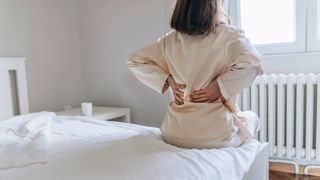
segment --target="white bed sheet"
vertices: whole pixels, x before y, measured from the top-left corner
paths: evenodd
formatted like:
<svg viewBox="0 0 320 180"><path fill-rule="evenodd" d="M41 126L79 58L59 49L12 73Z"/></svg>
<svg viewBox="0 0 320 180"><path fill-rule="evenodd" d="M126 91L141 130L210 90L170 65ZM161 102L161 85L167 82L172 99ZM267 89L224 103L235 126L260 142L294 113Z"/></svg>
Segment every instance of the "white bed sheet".
<svg viewBox="0 0 320 180"><path fill-rule="evenodd" d="M100 180L104 179L111 180L204 180L211 180L215 179L220 180L241 180L248 171L260 146L259 142L255 140L250 141L238 148L207 149L203 150L179 148L165 143L161 140L159 129L130 124L104 121L79 117L56 117L51 123L52 127L48 154L49 158L47 164L39 164L26 167L3 170L0 171L0 180Z"/></svg>
<svg viewBox="0 0 320 180"><path fill-rule="evenodd" d="M5 169L14 167L25 166L36 163L43 163L47 162L47 157L49 142L49 137L51 133L50 123L52 122L52 118L56 116L55 113L42 112L40 113L36 113L20 116L14 117L0 123L0 169Z"/></svg>

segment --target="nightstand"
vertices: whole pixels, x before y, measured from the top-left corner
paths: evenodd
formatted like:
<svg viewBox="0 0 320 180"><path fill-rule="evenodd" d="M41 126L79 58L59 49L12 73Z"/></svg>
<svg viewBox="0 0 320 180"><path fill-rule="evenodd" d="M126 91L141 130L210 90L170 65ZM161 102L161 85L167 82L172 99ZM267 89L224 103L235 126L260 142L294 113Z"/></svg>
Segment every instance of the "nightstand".
<svg viewBox="0 0 320 180"><path fill-rule="evenodd" d="M130 117L130 109L128 108L107 107L103 107L93 106L92 110L92 116L90 116L97 119L106 120L111 120L117 118L122 118L122 121L125 122L129 123L131 122ZM81 108L73 108L73 109L57 112L55 113L59 116L83 116Z"/></svg>

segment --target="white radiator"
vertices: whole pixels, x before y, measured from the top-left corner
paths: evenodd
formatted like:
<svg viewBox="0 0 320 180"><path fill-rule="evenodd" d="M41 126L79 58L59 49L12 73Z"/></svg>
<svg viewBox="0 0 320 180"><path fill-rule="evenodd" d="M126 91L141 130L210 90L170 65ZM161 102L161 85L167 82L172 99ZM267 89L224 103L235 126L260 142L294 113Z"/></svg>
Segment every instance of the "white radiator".
<svg viewBox="0 0 320 180"><path fill-rule="evenodd" d="M245 89L237 98L237 102L241 110L252 110L258 114L262 121L262 126L257 138L262 142L269 142L270 146L270 157L271 161L284 162L294 164L298 172L298 165L320 165L320 74L297 74L299 75L291 74L287 75L281 74L279 75L263 75L258 77L250 87Z"/></svg>

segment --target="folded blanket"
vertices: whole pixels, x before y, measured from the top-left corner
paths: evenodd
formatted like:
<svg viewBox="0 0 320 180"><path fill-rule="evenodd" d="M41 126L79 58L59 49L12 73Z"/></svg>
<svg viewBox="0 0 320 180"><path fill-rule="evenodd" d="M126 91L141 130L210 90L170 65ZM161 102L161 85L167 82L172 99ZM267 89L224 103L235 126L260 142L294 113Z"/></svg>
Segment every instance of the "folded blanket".
<svg viewBox="0 0 320 180"><path fill-rule="evenodd" d="M0 123L0 169L4 169L17 167L26 166L37 163L43 163L47 162L47 156L49 140L50 130L50 124L52 119L55 115L55 113L47 112L42 112L36 113L14 117L1 122Z"/></svg>

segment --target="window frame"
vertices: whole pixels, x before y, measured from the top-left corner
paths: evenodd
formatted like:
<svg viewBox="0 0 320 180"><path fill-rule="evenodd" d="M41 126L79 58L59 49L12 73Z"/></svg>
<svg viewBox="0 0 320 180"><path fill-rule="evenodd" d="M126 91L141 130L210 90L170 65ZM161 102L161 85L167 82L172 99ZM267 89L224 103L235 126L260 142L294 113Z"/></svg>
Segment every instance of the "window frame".
<svg viewBox="0 0 320 180"><path fill-rule="evenodd" d="M258 45L256 45L256 48L263 54L280 54L298 52L305 52L306 50L306 38L307 29L306 31L307 17L307 0L295 0L295 41L293 42L277 43ZM229 6L229 12L232 24L237 27L241 29L240 5L240 1L242 0L231 0Z"/></svg>
<svg viewBox="0 0 320 180"><path fill-rule="evenodd" d="M320 8L318 10L318 8L320 5L320 0L309 0L308 5L308 42L307 47L308 51L319 51L320 49L320 26Z"/></svg>

